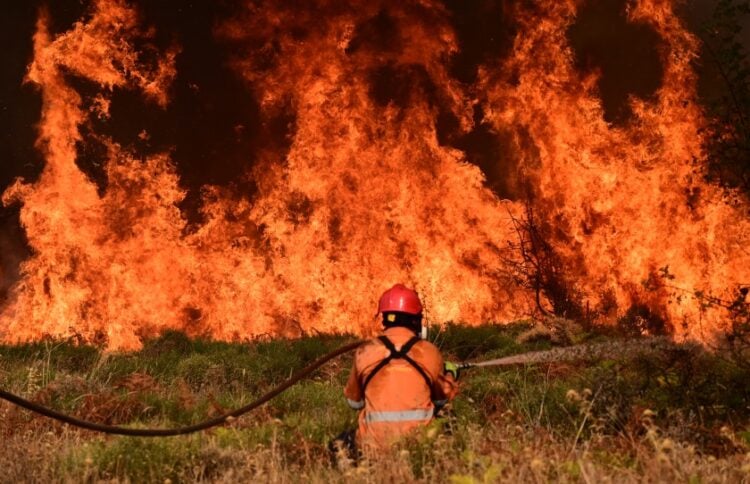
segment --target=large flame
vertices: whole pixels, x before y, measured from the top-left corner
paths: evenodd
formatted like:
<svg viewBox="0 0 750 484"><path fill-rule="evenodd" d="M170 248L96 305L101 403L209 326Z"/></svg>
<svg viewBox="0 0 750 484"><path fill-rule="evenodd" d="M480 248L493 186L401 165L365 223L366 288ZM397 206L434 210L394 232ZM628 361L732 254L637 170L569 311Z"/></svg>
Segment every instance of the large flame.
<svg viewBox="0 0 750 484"><path fill-rule="evenodd" d="M43 100L38 145L48 160L40 179L31 185L19 181L3 194L4 203L22 203L21 219L33 252L0 317L0 338L15 342L74 333L116 348L137 348L142 338L169 327L223 339L317 331L373 332L374 303L382 290L397 281L415 286L423 297L429 321L476 323L511 320L533 314L536 294L518 283L517 222L528 209L519 201L501 200L485 186L482 171L439 140L435 120L447 111L465 133L477 122L489 123L514 141L518 176L531 188L534 211L551 230L549 240L578 295L603 318L612 320L637 303L668 321L677 334L702 339L723 326L721 313L706 311L695 297L669 285L725 296L750 278L750 231L745 208L726 203L724 192L702 181L703 117L695 95L695 75L690 65L699 48L666 0L640 0L629 5L628 21L649 24L662 38L663 83L653 100L631 99L633 118L625 127L605 123L595 75L576 71L565 31L574 20L580 2L547 0L542 7L513 9L518 29L511 52L503 64L483 68L476 84L469 87L450 76L447 59L459 48L445 9L437 0L414 2L312 2L283 8L278 2L252 3L240 14L217 27L217 35L230 44L260 46L233 64L257 95L266 116L291 105L296 119L288 152L264 154L251 173L259 190L252 198L215 186L204 187L203 224L191 231L178 205L185 195L168 154L141 160L103 134L98 136L109 150L104 193L76 166L76 143L82 140L80 129L94 118L106 119L113 89L138 90L157 105L167 105L177 48L156 56L134 8L121 0L96 0L88 19L55 37L48 35L46 14L40 15L28 80L39 87ZM379 76L398 89L400 72L409 74L410 87L382 97L372 83ZM82 96L70 78L83 78L99 89L95 96ZM388 39L371 40L367 25L386 21ZM666 267L672 279L647 289L643 285ZM475 105L484 106L484 120L474 120Z"/></svg>
<svg viewBox="0 0 750 484"><path fill-rule="evenodd" d="M737 287L748 282L750 225L747 220L747 206L730 206L725 192L704 182L701 168L704 121L695 94L696 77L691 65L700 47L673 12L671 1L643 0L630 4L629 21L650 24L662 38L663 81L653 101L631 100L634 118L626 127L618 128L605 124L595 88L595 77L583 78L572 67L567 49L549 49L549 45L565 46L565 28L576 13L577 2L551 3L544 18L520 15L524 33L517 37L514 53L503 71L521 73L513 86L498 72L485 72L483 82L493 110L489 117L497 126L529 132L538 150L538 167L532 168L545 216L561 234L556 245L575 274L576 282L592 305L601 305L606 295L613 295L620 309L642 303L671 323L677 332L704 340L723 325L717 309L707 310L690 290L698 290L730 299ZM665 277L655 283L662 289L647 288L660 270Z"/></svg>

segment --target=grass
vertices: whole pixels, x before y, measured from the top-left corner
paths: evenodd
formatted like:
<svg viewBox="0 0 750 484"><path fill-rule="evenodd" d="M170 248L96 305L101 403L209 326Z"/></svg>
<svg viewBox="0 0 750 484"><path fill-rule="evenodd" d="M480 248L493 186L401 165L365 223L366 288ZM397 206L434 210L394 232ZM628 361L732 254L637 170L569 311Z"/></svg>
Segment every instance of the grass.
<svg viewBox="0 0 750 484"><path fill-rule="evenodd" d="M4 448L0 454L1 482L230 482L256 480L279 482L356 482L431 481L460 483L536 481L589 482L749 482L750 473L750 372L720 355L692 346L678 346L664 351L602 361L564 362L499 369L470 370L462 379L462 392L438 423L408 438L381 459L332 465L325 447L332 436L355 425L356 415L346 405L341 393L352 358L341 358L255 412L221 428L190 436L154 439L103 436L66 427L1 403L0 424ZM0 347L0 387L89 420L146 427L169 427L198 422L250 401L314 359L353 339L346 336L321 336L240 343L193 340L173 331L146 343L140 352L107 355L96 348L57 341ZM433 337L448 358L481 360L597 338L579 331L562 338L525 324L469 328L450 324Z"/></svg>

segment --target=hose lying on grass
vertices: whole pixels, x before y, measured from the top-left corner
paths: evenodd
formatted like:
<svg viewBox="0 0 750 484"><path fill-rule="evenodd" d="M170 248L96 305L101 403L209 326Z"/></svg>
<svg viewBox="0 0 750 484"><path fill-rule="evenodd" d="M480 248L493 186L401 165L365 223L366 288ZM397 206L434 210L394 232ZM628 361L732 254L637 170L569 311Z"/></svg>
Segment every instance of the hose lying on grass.
<svg viewBox="0 0 750 484"><path fill-rule="evenodd" d="M162 437L182 435L201 431L227 423L263 405L311 374L332 359L352 351L361 345L363 341L357 341L337 349L316 360L267 393L247 405L226 414L193 425L170 429L144 429L123 427L96 423L76 418L30 401L0 389L0 398L28 410L73 426L101 433L145 437ZM496 366L509 366L521 364L530 364L577 360L623 357L633 357L638 351L651 350L661 350L674 344L661 337L627 342L619 341L559 348L543 351L535 351L482 362L464 363L458 366L462 369Z"/></svg>
<svg viewBox="0 0 750 484"><path fill-rule="evenodd" d="M145 429L122 427L96 423L76 418L37 404L0 389L0 398L31 411L70 425L101 433L143 437L162 437L182 435L201 431L224 424L259 407L277 396L300 381L331 360L356 349L363 341L357 341L337 349L318 359L293 375L281 384L252 402L240 408L226 414L193 425L170 429Z"/></svg>

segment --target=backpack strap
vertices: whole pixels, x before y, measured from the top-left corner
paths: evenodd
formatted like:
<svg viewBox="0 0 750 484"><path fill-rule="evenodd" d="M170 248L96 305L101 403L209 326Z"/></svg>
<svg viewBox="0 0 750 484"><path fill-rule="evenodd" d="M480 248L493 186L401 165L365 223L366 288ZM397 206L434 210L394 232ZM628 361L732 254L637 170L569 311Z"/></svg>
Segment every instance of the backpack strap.
<svg viewBox="0 0 750 484"><path fill-rule="evenodd" d="M389 355L378 363L372 371L367 375L362 384L362 388L363 394L374 376L394 359L404 359L413 367L417 370L424 379L431 392L432 392L432 381L424 368L409 356L408 353L416 343L420 341L419 336L414 336L403 345L400 349L396 349L393 343L385 335L377 337L389 351Z"/></svg>

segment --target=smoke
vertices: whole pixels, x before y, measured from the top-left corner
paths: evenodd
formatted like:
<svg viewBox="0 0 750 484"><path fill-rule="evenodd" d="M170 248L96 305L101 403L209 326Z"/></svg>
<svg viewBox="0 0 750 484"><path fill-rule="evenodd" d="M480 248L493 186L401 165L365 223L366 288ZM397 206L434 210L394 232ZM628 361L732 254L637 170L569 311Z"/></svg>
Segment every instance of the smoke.
<svg viewBox="0 0 750 484"><path fill-rule="evenodd" d="M581 72L588 73L595 72L599 74L597 86L601 97L605 120L622 125L628 122L633 115L629 101L631 96L646 100L653 100L663 80L664 70L659 52L665 48L663 41L653 26L645 22L632 21L627 18L627 7L630 2L626 0L601 0L594 2L586 2L579 11L575 21L569 28L567 33L574 51L575 65Z"/></svg>
<svg viewBox="0 0 750 484"><path fill-rule="evenodd" d="M0 308L8 297L10 288L20 279L20 266L22 261L27 258L30 254L28 247L25 243L25 238L23 230L17 222L18 215L9 210L0 212Z"/></svg>

